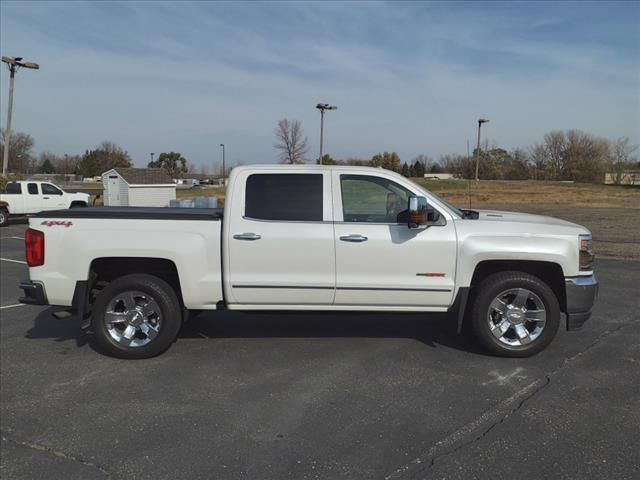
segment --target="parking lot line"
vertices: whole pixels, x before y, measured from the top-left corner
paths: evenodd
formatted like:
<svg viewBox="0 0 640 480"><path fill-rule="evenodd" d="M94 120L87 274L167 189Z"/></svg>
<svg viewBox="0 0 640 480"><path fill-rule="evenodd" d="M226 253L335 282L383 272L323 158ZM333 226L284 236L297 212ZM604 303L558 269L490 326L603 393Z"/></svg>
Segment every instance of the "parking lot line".
<svg viewBox="0 0 640 480"><path fill-rule="evenodd" d="M9 259L4 258L0 258L0 260L9 262L22 264L26 264L26 262L24 261Z"/></svg>
<svg viewBox="0 0 640 480"><path fill-rule="evenodd" d="M2 306L0 306L0 310L12 308L17 307L25 306L27 304L25 304L19 303L21 304L17 304Z"/></svg>
<svg viewBox="0 0 640 480"><path fill-rule="evenodd" d="M0 239L4 240L5 239L11 239L24 240L24 237L14 236L2 236Z"/></svg>

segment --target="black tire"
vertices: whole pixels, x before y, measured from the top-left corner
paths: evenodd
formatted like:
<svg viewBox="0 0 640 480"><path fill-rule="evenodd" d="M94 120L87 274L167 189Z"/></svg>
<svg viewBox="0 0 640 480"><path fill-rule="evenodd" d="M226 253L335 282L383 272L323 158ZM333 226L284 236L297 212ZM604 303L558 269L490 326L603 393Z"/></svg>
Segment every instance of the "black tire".
<svg viewBox="0 0 640 480"><path fill-rule="evenodd" d="M131 274L117 279L108 284L99 294L92 308L92 325L98 345L108 354L117 358L130 359L138 359L149 358L159 355L169 348L176 338L182 324L182 310L174 289L163 280L154 276L145 274ZM137 346L126 346L120 343L110 334L105 321L105 314L110 303L125 292L141 292L151 297L159 306L161 322L156 336L145 345Z"/></svg>
<svg viewBox="0 0 640 480"><path fill-rule="evenodd" d="M7 209L5 208L0 208L0 227L6 226L8 224L9 218L9 213Z"/></svg>
<svg viewBox="0 0 640 480"><path fill-rule="evenodd" d="M537 354L549 345L556 335L560 322L560 307L556 296L546 283L534 276L523 272L513 271L507 271L494 274L486 278L478 287L472 303L472 323L475 336L486 349L497 356L510 357L527 357ZM506 333L506 337L498 338L492 333L490 310L492 303L502 293L510 291L510 289L525 289L534 294L528 297L526 302L541 301L544 306L546 319L541 331L535 339L526 344L518 345L508 345L505 341L515 341L508 337L512 335L517 342L515 327L510 327ZM533 322L525 324L528 326L537 324ZM499 313L494 311L494 314L501 318ZM522 336L529 342L528 336Z"/></svg>

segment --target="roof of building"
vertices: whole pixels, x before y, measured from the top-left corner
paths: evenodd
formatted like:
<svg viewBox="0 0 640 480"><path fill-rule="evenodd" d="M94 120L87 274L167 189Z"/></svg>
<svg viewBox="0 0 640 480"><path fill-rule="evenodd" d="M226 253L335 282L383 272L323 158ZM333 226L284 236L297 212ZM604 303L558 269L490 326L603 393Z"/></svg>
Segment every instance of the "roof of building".
<svg viewBox="0 0 640 480"><path fill-rule="evenodd" d="M175 184L172 178L164 169L154 168L115 168L114 170L130 185L173 185Z"/></svg>

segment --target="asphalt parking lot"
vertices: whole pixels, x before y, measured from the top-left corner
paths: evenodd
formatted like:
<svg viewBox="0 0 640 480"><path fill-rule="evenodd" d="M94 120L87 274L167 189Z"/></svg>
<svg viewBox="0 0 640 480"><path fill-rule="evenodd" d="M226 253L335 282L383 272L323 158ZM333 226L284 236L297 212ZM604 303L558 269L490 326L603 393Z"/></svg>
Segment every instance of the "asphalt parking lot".
<svg viewBox="0 0 640 480"><path fill-rule="evenodd" d="M81 330L77 319L54 319L49 308L17 305L18 281L27 277L21 238L26 225L16 224L0 229L0 427L2 438L0 477L8 479L37 478L92 479L176 479L187 478L230 479L344 479L595 478L636 479L640 472L640 262L600 259L596 269L602 286L594 315L581 332L560 332L550 348L530 359L502 359L483 354L469 337L458 336L443 316L426 320L422 315L308 314L269 315L230 313L203 314L192 319L171 349L160 357L142 361L122 361L103 356L94 350L90 335Z"/></svg>

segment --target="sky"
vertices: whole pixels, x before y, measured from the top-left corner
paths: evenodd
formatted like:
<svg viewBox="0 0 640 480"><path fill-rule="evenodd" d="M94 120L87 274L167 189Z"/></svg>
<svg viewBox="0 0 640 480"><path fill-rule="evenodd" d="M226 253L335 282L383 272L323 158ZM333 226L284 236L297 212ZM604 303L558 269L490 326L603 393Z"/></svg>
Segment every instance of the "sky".
<svg viewBox="0 0 640 480"><path fill-rule="evenodd" d="M227 163L277 163L274 130L279 119L300 120L309 139L309 159L318 158L320 117L315 105L321 101L337 105L339 110L326 113L324 151L336 158L368 158L380 151L397 151L404 162L422 154L437 158L444 153L464 153L476 143L478 117L491 119L482 128L483 137L508 150L541 141L544 133L556 129L577 129L611 139L628 136L633 144L640 144L640 2L443 2L151 2L0 2L0 53L40 63L41 70L20 70L16 76L12 130L32 134L36 152L81 153L108 139L129 151L136 166L146 166L151 152L179 151L195 165L219 166L222 142L226 145ZM0 124L5 127L8 85L8 70L3 67L0 76Z"/></svg>

